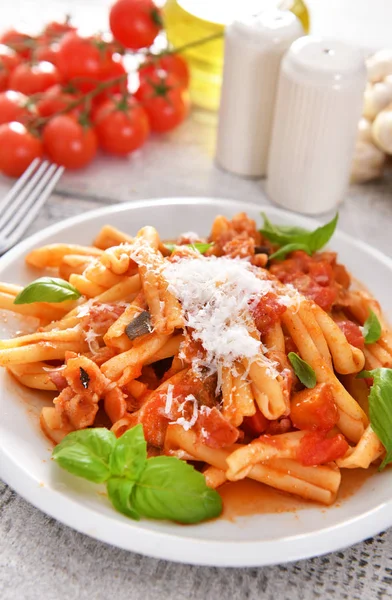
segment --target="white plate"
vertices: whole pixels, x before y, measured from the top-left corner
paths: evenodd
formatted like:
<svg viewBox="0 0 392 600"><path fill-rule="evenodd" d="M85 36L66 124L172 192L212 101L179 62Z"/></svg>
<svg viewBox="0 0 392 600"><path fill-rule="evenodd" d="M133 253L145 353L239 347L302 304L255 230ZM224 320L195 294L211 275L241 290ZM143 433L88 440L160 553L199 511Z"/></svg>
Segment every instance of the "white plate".
<svg viewBox="0 0 392 600"><path fill-rule="evenodd" d="M352 497L332 508L311 508L294 513L259 515L238 518L235 522L222 520L186 527L164 522L150 521L133 522L115 511L104 496L97 493L97 486L68 475L50 461L50 444L40 432L35 413L42 402L35 393L23 390L1 369L0 378L0 456L1 476L15 490L38 508L67 525L95 538L123 548L151 556L180 562L219 566L259 566L285 562L326 553L362 540L392 525L392 471L388 470L369 479ZM43 244L62 241L88 244L102 225L109 223L132 234L146 224L155 225L163 237L171 238L184 231L195 230L202 234L208 232L216 214L232 215L243 210L260 222L260 206L240 202L198 198L135 202L97 210L55 225L24 241L0 260L0 280L24 284L38 276L25 268L23 258L27 251ZM379 300L391 320L392 314L390 288L392 261L372 248L338 231L331 245L354 275L363 281ZM276 222L314 228L314 221L265 206L266 213ZM15 324L9 321L0 323L7 335Z"/></svg>

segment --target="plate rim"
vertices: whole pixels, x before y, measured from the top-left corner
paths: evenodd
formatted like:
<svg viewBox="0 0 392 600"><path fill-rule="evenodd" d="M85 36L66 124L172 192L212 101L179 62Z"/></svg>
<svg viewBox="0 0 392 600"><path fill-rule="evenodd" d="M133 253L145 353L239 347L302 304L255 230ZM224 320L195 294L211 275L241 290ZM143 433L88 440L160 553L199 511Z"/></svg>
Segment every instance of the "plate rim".
<svg viewBox="0 0 392 600"><path fill-rule="evenodd" d="M12 457L0 440L0 474L2 479L28 502L65 525L98 540L123 549L156 558L188 564L223 567L253 567L284 563L321 555L352 545L380 532L392 525L392 499L346 521L328 526L318 531L305 533L275 540L250 541L206 540L188 537L179 537L172 533L156 531L140 527L125 517L121 520L98 512L93 508L81 504L52 488L38 486L36 480L26 470L20 479L20 468L13 462ZM268 205L244 202L240 200L194 196L181 196L125 202L99 208L55 223L28 237L0 258L0 268L7 266L42 239L78 224L109 214L165 205L214 205L218 207L239 206L244 210L265 210L270 215L291 215L312 226L320 224L318 220ZM335 235L353 246L361 249L383 263L392 271L392 259L380 251L342 231L338 230ZM121 535L114 541L113 531L121 531L124 523L139 536L129 536L125 541ZM102 521L98 531L94 530L97 514ZM284 544L284 556L282 559L282 544ZM72 512L74 504L79 508ZM53 503L53 493L57 499Z"/></svg>

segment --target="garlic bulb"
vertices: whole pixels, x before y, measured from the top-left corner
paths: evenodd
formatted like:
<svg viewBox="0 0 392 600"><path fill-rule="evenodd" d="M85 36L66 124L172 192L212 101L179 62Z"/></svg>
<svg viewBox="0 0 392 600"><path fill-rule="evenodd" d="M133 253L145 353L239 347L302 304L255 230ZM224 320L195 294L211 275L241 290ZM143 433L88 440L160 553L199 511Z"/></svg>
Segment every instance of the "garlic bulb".
<svg viewBox="0 0 392 600"><path fill-rule="evenodd" d="M373 143L372 132L372 124L369 120L364 117L362 117L359 122L358 127L358 136L357 140L360 141Z"/></svg>
<svg viewBox="0 0 392 600"><path fill-rule="evenodd" d="M385 49L377 52L373 55L367 59L366 63L368 74L368 80L373 83L381 81L387 76L392 74L392 49Z"/></svg>
<svg viewBox="0 0 392 600"><path fill-rule="evenodd" d="M388 154L392 154L392 106L389 106L388 108L380 112L375 119L372 125L372 133L374 141L379 148L383 151Z"/></svg>
<svg viewBox="0 0 392 600"><path fill-rule="evenodd" d="M357 183L362 183L382 176L385 162L385 154L370 142L358 141L356 145L352 166L351 177L351 181Z"/></svg>
<svg viewBox="0 0 392 600"><path fill-rule="evenodd" d="M372 121L374 120L378 113L392 102L392 76L388 76L381 82L367 85L364 96L364 101L363 116Z"/></svg>

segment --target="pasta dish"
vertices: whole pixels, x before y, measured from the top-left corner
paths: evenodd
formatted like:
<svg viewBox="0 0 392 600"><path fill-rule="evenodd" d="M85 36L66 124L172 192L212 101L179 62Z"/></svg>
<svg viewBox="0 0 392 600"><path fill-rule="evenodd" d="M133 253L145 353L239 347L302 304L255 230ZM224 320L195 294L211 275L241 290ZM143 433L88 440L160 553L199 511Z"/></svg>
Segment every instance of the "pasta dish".
<svg viewBox="0 0 392 600"><path fill-rule="evenodd" d="M316 232L272 225L265 216L264 227L258 231L255 222L242 212L231 219L218 215L207 239L189 231L170 243L162 241L156 228L145 226L133 237L108 225L100 230L91 247L59 243L33 249L26 257L27 266L46 273L26 287L0 283L0 308L38 319L35 332L0 341L0 362L23 386L47 392L52 405L42 407L40 421L43 432L56 444L60 466L73 462L69 448L85 454L77 467L71 465L68 470L97 482L108 482L108 494L116 508L131 517L146 516L193 523L218 513L188 519L158 510L164 500L155 503L134 497L135 482L142 482L146 459L159 470L166 468L165 457L176 457L176 465L189 463L208 490L217 490L226 483L250 478L284 492L326 505L333 504L339 489L342 469L366 469L372 464L383 467L392 460L392 397L392 335L384 321L378 303L368 293L353 286L349 274L333 252L320 250L336 227L336 218L325 240L320 227ZM117 448L118 456L105 459L96 468L96 454L80 435L91 435L98 430L101 442ZM135 449L131 459L125 457L125 440L132 437ZM138 447L144 444L148 453L139 467ZM205 503L215 496L203 491Z"/></svg>

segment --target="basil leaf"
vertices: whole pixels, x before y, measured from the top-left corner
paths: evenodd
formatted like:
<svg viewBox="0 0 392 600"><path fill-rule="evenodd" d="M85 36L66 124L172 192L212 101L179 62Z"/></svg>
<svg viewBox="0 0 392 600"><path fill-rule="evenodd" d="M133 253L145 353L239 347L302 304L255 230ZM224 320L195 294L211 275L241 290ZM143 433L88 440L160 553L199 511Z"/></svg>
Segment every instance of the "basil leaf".
<svg viewBox="0 0 392 600"><path fill-rule="evenodd" d="M133 507L131 501L131 494L135 484L135 482L125 478L117 477L111 477L107 482L107 488L108 496L114 507L117 511L135 520L140 520L140 516L137 511Z"/></svg>
<svg viewBox="0 0 392 600"><path fill-rule="evenodd" d="M68 282L59 278L43 277L34 281L25 287L16 297L13 304L28 304L38 302L43 302L56 303L68 300L78 299L81 295L77 289Z"/></svg>
<svg viewBox="0 0 392 600"><path fill-rule="evenodd" d="M312 367L297 354L293 352L288 353L288 357L296 375L303 385L308 388L314 388L317 382L316 376L315 372Z"/></svg>
<svg viewBox="0 0 392 600"><path fill-rule="evenodd" d="M196 523L219 516L222 510L222 502L220 494L206 485L204 476L190 465L174 457L161 456L148 459L147 464L139 480L133 489L131 501L137 512L149 518L160 519L166 519L182 523Z"/></svg>
<svg viewBox="0 0 392 600"><path fill-rule="evenodd" d="M299 244L303 247L296 247L286 251L284 255L279 255L279 258L283 258L287 253L297 249L301 249L305 251L310 255L325 246L332 236L336 228L338 220L338 214L328 223L311 231L303 228L297 227L279 226L271 223L266 215L262 213L264 221L263 227L260 231L265 238L274 243L284 247L290 245ZM276 258L276 254L271 256Z"/></svg>
<svg viewBox="0 0 392 600"><path fill-rule="evenodd" d="M269 256L269 260L275 259L276 260L281 260L286 258L287 254L297 250L302 250L311 255L308 246L304 244L295 242L293 243L287 244L283 246L278 250Z"/></svg>
<svg viewBox="0 0 392 600"><path fill-rule="evenodd" d="M186 244L185 246L197 251L202 254L204 254L208 249L214 245L213 243L193 243L191 244ZM163 245L170 251L173 252L178 248L182 246L181 245L173 244L171 244L168 243Z"/></svg>
<svg viewBox="0 0 392 600"><path fill-rule="evenodd" d="M75 475L97 483L101 483L107 480L110 475L109 460L117 439L114 434L105 428L94 428L71 432L53 449L52 457L62 468Z"/></svg>
<svg viewBox="0 0 392 600"><path fill-rule="evenodd" d="M380 467L380 471L388 464L392 462L392 369L388 368L380 368L370 371L363 371L357 376L369 378L373 378L373 384L370 390L368 399L369 403L369 414L371 427L378 437L386 450L386 455Z"/></svg>
<svg viewBox="0 0 392 600"><path fill-rule="evenodd" d="M116 440L113 450L110 457L109 467L112 475L123 476L128 478L134 481L138 479L145 468L147 461L147 445L144 437L142 424L139 424L129 430Z"/></svg>
<svg viewBox="0 0 392 600"><path fill-rule="evenodd" d="M366 320L363 327L363 333L365 344L371 344L376 342L381 338L382 328L380 322L376 314L371 310L369 316Z"/></svg>
<svg viewBox="0 0 392 600"><path fill-rule="evenodd" d="M338 221L338 212L333 219L325 225L318 228L309 234L309 237L307 241L309 247L312 253L313 253L325 246L334 234Z"/></svg>
<svg viewBox="0 0 392 600"><path fill-rule="evenodd" d="M272 242L281 245L285 245L292 242L294 238L300 238L301 236L305 236L309 234L309 230L302 228L298 227L286 226L279 226L271 223L265 213L261 213L264 221L263 227L260 231L263 235L267 239Z"/></svg>

